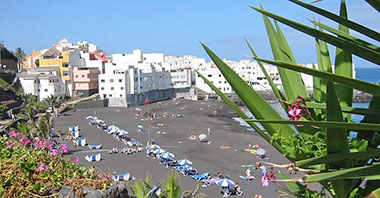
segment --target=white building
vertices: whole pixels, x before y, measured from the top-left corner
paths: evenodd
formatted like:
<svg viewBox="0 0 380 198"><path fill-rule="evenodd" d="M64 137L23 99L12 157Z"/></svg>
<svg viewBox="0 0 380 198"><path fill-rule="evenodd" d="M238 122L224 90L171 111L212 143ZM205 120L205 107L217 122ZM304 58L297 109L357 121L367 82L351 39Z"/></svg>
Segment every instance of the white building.
<svg viewBox="0 0 380 198"><path fill-rule="evenodd" d="M209 63L204 66L198 70L201 74L205 77L214 85L220 90L224 93L233 93L233 91L230 85L221 73L219 69L214 65L210 63ZM214 93L214 92L210 87L209 85L205 83L203 79L198 75L196 75L196 82L195 80L196 87L207 93Z"/></svg>
<svg viewBox="0 0 380 198"><path fill-rule="evenodd" d="M105 64L105 72L99 75L99 93L101 98L108 98L111 104L112 103L123 105L128 104L128 101L135 102L140 102L144 100L146 94L149 94L151 101L163 99L176 94L171 90L183 88L190 88L192 75L191 69L178 69L177 65L174 66L167 62L165 62L167 59L163 53L151 53L143 54L141 50L137 49L131 54L113 54L109 57L111 61Z"/></svg>
<svg viewBox="0 0 380 198"><path fill-rule="evenodd" d="M47 68L29 69L25 72L21 73L20 78L20 82L26 94L31 94L37 96L38 100L41 101L51 96L52 95L56 97L65 96L65 85L60 76L58 67Z"/></svg>

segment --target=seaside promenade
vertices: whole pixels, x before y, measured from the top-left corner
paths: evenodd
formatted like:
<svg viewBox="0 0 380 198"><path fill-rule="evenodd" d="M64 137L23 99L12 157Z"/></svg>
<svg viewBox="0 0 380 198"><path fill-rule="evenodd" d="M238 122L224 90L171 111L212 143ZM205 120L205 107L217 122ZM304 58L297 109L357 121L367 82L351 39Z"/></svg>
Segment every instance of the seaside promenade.
<svg viewBox="0 0 380 198"><path fill-rule="evenodd" d="M246 181L239 178L240 174L244 176L245 168L240 167L244 164L254 164L259 160L256 155L241 151L250 144L259 144L266 150L268 159L263 160L279 164L288 162L285 158L255 132L248 132L246 127L241 126L231 118L233 114L232 110L222 102L206 101L171 100L163 101L161 107L155 103L139 107L145 112L149 109L150 113L156 112L157 119L150 121L143 121L134 118L136 113L135 107L127 108L103 108L81 109L76 112L68 112L66 116L57 117L54 121L55 130L67 130L69 126L79 125L81 137L86 138L88 144L102 144L102 160L98 162L88 162L83 158L87 155L99 152L95 150L91 150L87 147L74 147L71 141L60 141L70 146L70 156L79 156L81 164L87 167L95 166L106 172L122 174L127 172L137 178L144 178L147 173L153 175L153 184L157 184L158 180L165 180L167 173L173 168L166 168L156 160L146 156L144 152L128 155L119 153L115 154L107 154L114 147L122 148L125 146L102 130L88 124L87 116L97 116L108 124L114 124L129 132L129 136L145 144L148 139L148 130L151 137L163 148L174 154L176 159L187 159L193 162L192 166L201 173L208 172L213 175L219 172L225 175L230 175L232 180L239 183L244 193L243 197L252 197L256 194L260 194L264 197L278 197L276 190L281 188L278 184L270 183L269 187L262 187L260 171L251 171L256 178L252 181ZM187 138L192 134L207 133L208 128L212 129L209 138L210 144L203 143L198 140L191 140ZM210 197L222 197L219 186L209 186L200 190ZM190 177L181 177L181 186L182 190L194 188L198 183ZM145 132L138 132L137 125L143 125ZM230 148L221 149L222 145ZM160 131L167 134L156 133Z"/></svg>

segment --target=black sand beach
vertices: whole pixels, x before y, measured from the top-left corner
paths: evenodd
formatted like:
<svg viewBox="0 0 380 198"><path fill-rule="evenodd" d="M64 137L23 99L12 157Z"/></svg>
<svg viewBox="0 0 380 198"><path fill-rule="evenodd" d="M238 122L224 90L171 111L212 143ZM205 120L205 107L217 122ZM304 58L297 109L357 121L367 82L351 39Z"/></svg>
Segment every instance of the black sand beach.
<svg viewBox="0 0 380 198"><path fill-rule="evenodd" d="M259 144L266 150L268 161L275 163L286 163L286 159L255 132L248 132L246 127L241 126L231 119L231 109L223 103L211 101L206 102L202 101L172 100L162 102L163 106L158 106L157 103L149 104L150 113L156 112L159 119L149 121L151 138L155 140L158 145L174 154L176 159L186 158L193 162L192 166L201 173L206 172L213 174L220 172L231 176L232 180L239 183L244 193L242 197L252 198L254 194L260 194L264 197L279 197L275 189L280 189L277 184L271 183L268 188L261 185L260 171L251 171L257 178L250 182L240 179L238 175L244 175L245 169L240 166L244 164L253 164L259 160L256 155L240 151L250 144ZM99 153L86 147L74 147L71 141L60 141L67 144L72 152L69 156L80 156L80 164L88 167L95 166L107 172L115 172L121 174L128 172L137 178L144 178L147 173L153 175L153 182L157 183L159 179L165 179L167 172L174 169L165 167L156 160L146 156L144 152L130 155L120 154L108 154L108 150L116 146L120 149L125 146L100 129L89 125L86 119L87 115L96 116L105 121L109 125L113 123L128 132L130 136L138 140L145 145L148 138L148 122L133 118L136 112L135 107L125 108L109 108L80 109L75 112L68 112L66 116L57 117L54 122L54 129L63 131L74 125L79 125L81 130L80 135L87 140L87 144L102 144L102 161L88 163L84 158L85 155ZM190 134L206 133L210 126L212 135L208 138L212 144L202 143L198 140L187 139ZM200 189L209 197L222 197L218 185ZM190 177L181 177L181 184L182 190L194 188L198 183ZM146 132L137 132L137 125L143 125ZM229 149L220 149L221 145L231 146ZM139 107L146 112L149 105ZM165 131L167 134L157 134L156 131ZM213 113L216 108L218 112L216 117ZM164 112L168 115L166 119L162 116ZM176 117L177 113L183 117ZM224 107L221 111L219 106ZM158 123L163 124L160 128Z"/></svg>

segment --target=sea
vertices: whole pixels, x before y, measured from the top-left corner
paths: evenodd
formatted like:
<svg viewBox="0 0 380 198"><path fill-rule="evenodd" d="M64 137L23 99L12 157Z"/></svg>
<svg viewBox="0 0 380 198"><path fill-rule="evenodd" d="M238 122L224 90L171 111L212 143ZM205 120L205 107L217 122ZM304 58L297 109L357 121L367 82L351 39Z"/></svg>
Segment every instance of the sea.
<svg viewBox="0 0 380 198"><path fill-rule="evenodd" d="M380 67L372 67L370 68L356 68L356 79L357 79L373 83L380 83ZM285 119L289 119L287 114L278 102L273 102L269 104ZM239 117L235 117L232 119L240 123L240 125L247 127L248 132L249 131L254 131L254 129L249 126L246 122ZM358 123L364 118L362 117L364 116L360 115L353 114L351 118L353 121ZM353 107L362 108L368 108L369 103L355 103L354 102ZM255 118L254 117L249 111L246 107L242 107L243 111L251 118ZM350 134L351 137L354 137L354 134ZM258 124L258 125L261 129L263 127Z"/></svg>

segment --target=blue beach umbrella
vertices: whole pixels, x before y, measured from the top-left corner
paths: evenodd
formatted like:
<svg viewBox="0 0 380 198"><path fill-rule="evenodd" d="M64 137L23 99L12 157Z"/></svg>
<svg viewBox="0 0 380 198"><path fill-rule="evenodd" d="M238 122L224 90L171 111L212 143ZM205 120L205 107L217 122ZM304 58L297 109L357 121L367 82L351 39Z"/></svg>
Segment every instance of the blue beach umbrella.
<svg viewBox="0 0 380 198"><path fill-rule="evenodd" d="M226 179L220 179L222 180L218 180L216 183L218 186L225 187L233 186L235 184L232 180Z"/></svg>
<svg viewBox="0 0 380 198"><path fill-rule="evenodd" d="M186 159L182 159L177 162L179 165L187 165L192 164L192 162Z"/></svg>
<svg viewBox="0 0 380 198"><path fill-rule="evenodd" d="M172 154L168 152L165 153L161 155L160 154L160 158L166 159L170 159L175 157L174 154Z"/></svg>
<svg viewBox="0 0 380 198"><path fill-rule="evenodd" d="M158 155L168 152L166 150L162 149L157 149L153 151L154 154Z"/></svg>
<svg viewBox="0 0 380 198"><path fill-rule="evenodd" d="M153 149L151 150L159 149L161 148L157 145L151 145L146 148L148 149Z"/></svg>

